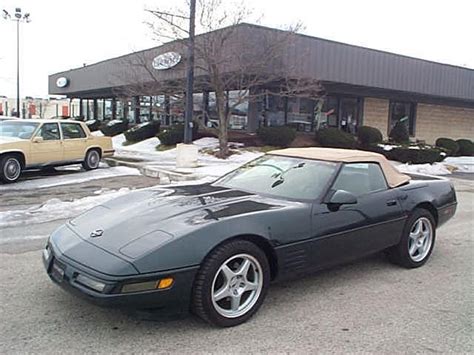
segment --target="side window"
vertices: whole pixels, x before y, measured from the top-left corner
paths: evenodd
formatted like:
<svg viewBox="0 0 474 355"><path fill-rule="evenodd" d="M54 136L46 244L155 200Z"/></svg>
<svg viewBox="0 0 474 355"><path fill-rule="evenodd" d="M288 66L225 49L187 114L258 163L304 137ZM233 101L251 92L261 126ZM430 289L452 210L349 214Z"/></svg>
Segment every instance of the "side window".
<svg viewBox="0 0 474 355"><path fill-rule="evenodd" d="M86 135L80 124L72 123L61 123L61 127L63 134L64 139L73 139L84 138L87 136Z"/></svg>
<svg viewBox="0 0 474 355"><path fill-rule="evenodd" d="M379 165L375 163L353 163L349 164L344 164L333 186L333 190L344 190L352 193L357 196L361 196L373 192L387 189L386 181L383 173Z"/></svg>
<svg viewBox="0 0 474 355"><path fill-rule="evenodd" d="M59 127L57 123L46 123L42 125L42 126L36 135L36 136L41 137L46 141L53 140L59 140L60 138Z"/></svg>

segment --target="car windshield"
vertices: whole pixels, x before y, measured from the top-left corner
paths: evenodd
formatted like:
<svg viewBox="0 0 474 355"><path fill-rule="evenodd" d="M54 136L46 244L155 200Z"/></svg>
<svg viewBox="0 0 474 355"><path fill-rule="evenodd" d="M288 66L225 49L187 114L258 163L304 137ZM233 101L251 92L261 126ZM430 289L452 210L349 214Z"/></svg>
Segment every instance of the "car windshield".
<svg viewBox="0 0 474 355"><path fill-rule="evenodd" d="M320 196L327 185L331 177L336 172L337 163L328 162L298 158L270 155L266 155L262 157L250 162L236 170L226 175L215 182L216 185L224 187L271 195L284 198L303 199L314 199Z"/></svg>
<svg viewBox="0 0 474 355"><path fill-rule="evenodd" d="M7 121L2 121L0 124L0 137L10 137L22 139L30 139L32 135L38 126L38 123L29 122Z"/></svg>

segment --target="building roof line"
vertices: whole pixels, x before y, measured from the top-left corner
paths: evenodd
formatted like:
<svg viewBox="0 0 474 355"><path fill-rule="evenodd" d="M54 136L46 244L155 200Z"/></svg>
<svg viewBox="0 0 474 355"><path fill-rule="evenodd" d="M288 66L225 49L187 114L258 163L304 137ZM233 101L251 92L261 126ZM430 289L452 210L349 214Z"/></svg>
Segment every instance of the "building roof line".
<svg viewBox="0 0 474 355"><path fill-rule="evenodd" d="M434 61L388 51L371 48L337 41L301 33L296 33L296 35L307 38L336 44L348 47L361 49L369 51L401 57L409 59L437 65L447 66L459 69L463 69L474 73L474 68L465 67L458 65L451 64ZM84 66L61 71L49 75L51 76L56 75L97 65L110 61L115 60L129 56L133 54L138 54L152 50L185 40L187 38L183 38L164 43L158 46L152 47L137 51L133 51L129 53L106 59ZM209 32L201 33L195 37L198 37L237 26L259 28L257 29L268 30L278 32L287 32L287 30L269 27L250 23L243 22L238 24L224 27Z"/></svg>

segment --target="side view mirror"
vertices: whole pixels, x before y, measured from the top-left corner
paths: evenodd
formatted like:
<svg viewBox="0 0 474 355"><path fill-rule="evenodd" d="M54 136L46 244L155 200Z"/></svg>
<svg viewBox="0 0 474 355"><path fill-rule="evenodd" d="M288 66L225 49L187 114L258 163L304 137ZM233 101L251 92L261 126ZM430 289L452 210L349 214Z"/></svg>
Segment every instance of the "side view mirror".
<svg viewBox="0 0 474 355"><path fill-rule="evenodd" d="M34 143L40 143L44 141L45 140L41 137L34 137L32 141Z"/></svg>
<svg viewBox="0 0 474 355"><path fill-rule="evenodd" d="M332 195L327 203L329 205L337 206L338 207L342 205L349 204L356 204L357 202L357 197L353 194L347 191L343 190L336 190Z"/></svg>

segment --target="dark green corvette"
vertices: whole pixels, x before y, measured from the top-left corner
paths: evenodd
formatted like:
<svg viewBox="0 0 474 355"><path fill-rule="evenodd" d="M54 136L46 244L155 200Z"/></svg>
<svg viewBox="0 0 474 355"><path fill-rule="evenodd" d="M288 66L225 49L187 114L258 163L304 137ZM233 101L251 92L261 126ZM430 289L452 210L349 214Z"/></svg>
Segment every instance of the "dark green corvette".
<svg viewBox="0 0 474 355"><path fill-rule="evenodd" d="M140 190L93 208L62 226L52 234L43 253L44 264L50 278L62 287L102 305L142 309L159 309L163 312L191 311L208 322L221 326L232 326L242 323L253 315L264 301L270 282L314 271L386 249L389 259L408 268L421 266L428 260L434 245L436 228L454 215L456 208L455 190L448 180L429 177L419 177L400 174L380 155L361 151L313 148L274 151L226 175L213 183Z"/></svg>

